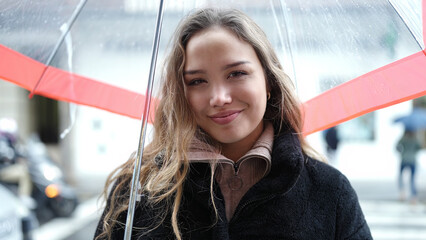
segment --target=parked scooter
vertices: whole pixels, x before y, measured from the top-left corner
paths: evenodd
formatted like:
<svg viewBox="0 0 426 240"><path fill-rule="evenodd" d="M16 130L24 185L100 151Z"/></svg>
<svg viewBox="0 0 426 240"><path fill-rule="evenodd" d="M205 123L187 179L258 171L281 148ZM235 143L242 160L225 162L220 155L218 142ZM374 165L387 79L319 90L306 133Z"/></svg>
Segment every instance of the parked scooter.
<svg viewBox="0 0 426 240"><path fill-rule="evenodd" d="M36 214L40 222L48 220L54 217L70 217L78 204L78 200L76 192L71 186L66 183L64 175L62 171L55 162L51 159L43 142L41 142L37 135L32 135L28 140L26 144L26 155L28 163L28 168L33 184L32 196L35 200L37 204L36 210Z"/></svg>
<svg viewBox="0 0 426 240"><path fill-rule="evenodd" d="M1 164L13 164L13 158L20 157L26 161L27 169L31 179L32 187L31 197L34 201L33 211L34 211L39 222L42 223L46 222L56 217L69 217L78 205L78 200L76 192L71 186L66 183L62 170L58 166L51 158L48 153L46 147L43 142L41 142L37 135L32 135L27 141L24 146L24 151L19 151L18 149L11 146L3 149L3 154L0 150L0 158L2 158ZM18 183L11 183L3 182L1 183L16 193L17 193ZM5 146L4 142L0 145ZM12 161L5 161L9 159Z"/></svg>

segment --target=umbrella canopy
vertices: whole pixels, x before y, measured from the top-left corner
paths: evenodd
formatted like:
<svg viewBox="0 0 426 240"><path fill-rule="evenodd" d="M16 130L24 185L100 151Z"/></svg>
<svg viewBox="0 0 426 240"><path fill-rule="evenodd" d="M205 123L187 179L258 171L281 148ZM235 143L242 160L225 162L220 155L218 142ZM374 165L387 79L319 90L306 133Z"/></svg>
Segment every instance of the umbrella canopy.
<svg viewBox="0 0 426 240"><path fill-rule="evenodd" d="M143 13L134 13L127 10L128 6L120 1L62 1L52 0L40 2L36 1L11 1L7 0L0 3L1 20L0 55L0 78L14 83L28 90L33 94L37 94L51 98L95 107L135 118L141 118L145 99L146 83L149 70L151 50L154 33L156 11L151 10Z"/></svg>
<svg viewBox="0 0 426 240"><path fill-rule="evenodd" d="M305 134L312 133L380 108L425 95L426 83L424 44L422 33L422 1L375 1L369 0L309 1L204 1L165 2L163 35L160 48L160 62L171 34L179 19L195 7L224 6L241 9L255 19L265 31L275 47L287 72L294 81L300 97L305 103ZM0 51L0 78L17 84L36 94L67 101L96 107L135 118L141 118L143 110L150 59L150 53L155 27L155 17L159 4L151 1L76 1L19 1L5 0L0 3L1 18Z"/></svg>
<svg viewBox="0 0 426 240"><path fill-rule="evenodd" d="M426 129L426 110L421 108L415 107L410 114L403 116L394 119L394 123L401 123L407 131L415 131L419 130Z"/></svg>

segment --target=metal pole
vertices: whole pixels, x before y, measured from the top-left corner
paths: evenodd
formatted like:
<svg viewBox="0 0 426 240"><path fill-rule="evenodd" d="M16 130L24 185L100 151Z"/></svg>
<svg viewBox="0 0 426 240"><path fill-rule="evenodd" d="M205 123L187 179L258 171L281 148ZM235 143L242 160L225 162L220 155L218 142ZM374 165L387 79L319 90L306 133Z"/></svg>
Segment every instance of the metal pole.
<svg viewBox="0 0 426 240"><path fill-rule="evenodd" d="M142 118L142 123L138 149L133 174L131 186L130 196L127 215L125 231L124 240L131 240L132 231L136 199L138 192L139 183L139 179L141 164L143 157L143 152L145 141L146 133L146 129L151 102L152 88L154 81L155 71L159 45L160 39L162 22L163 14L163 0L160 0L159 10L157 15L156 30L153 43L152 54L149 77L148 82L146 93L146 99L144 108L144 112Z"/></svg>

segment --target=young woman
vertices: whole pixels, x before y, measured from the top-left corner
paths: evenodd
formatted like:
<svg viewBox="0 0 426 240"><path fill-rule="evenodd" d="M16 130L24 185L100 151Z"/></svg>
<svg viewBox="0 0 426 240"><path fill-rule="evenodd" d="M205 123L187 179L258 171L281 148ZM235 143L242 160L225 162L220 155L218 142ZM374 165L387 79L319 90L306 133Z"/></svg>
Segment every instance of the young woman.
<svg viewBox="0 0 426 240"><path fill-rule="evenodd" d="M299 102L294 94L291 81L284 72L264 32L246 15L235 10L201 9L182 20L175 33L170 55L167 59L160 103L155 116L155 131L153 140L145 150L140 178L141 190L135 211L134 224L132 234L134 239L347 239L371 239L371 235L354 191L346 177L330 166L313 158L315 155L302 136L302 116ZM112 185L103 214L95 234L95 239L122 239L124 234L131 178L134 159L133 157L110 176L105 192Z"/></svg>

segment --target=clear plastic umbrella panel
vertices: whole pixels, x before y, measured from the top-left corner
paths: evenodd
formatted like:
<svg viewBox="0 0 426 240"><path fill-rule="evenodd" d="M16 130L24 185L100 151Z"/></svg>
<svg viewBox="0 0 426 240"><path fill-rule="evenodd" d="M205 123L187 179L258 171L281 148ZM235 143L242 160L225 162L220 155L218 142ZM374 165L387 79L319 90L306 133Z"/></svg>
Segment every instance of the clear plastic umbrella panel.
<svg viewBox="0 0 426 240"><path fill-rule="evenodd" d="M150 107L152 87L154 91L161 80L154 73L157 55L159 69L165 55L170 37L180 19L196 8L205 7L230 7L240 9L252 17L265 31L282 61L285 70L294 82L299 96L304 103L305 120L304 135L316 132L372 111L426 95L426 56L424 35L425 30L426 0L401 1L397 0L329 0L317 1L313 0L225 1L165 1L105 0L84 1L70 0L29 1L3 0L0 5L0 79L12 82L26 89L32 94L36 94L67 102L90 106L138 119L154 121L149 114L156 106ZM142 127L139 152L143 150L146 127Z"/></svg>
<svg viewBox="0 0 426 240"><path fill-rule="evenodd" d="M220 7L233 7L245 11L261 25L274 45L287 72L294 81L300 97L306 104L306 120L305 133L308 134L399 101L424 95L424 81L417 81L422 78L421 52L424 48L422 16L422 0L402 1L373 0L307 1L206 1L165 1L163 33L159 50L159 63L167 50L167 43L179 19L195 8L207 6ZM17 1L5 0L0 3L0 62L0 78L17 84L29 90L31 94L36 94L74 103L96 107L138 119L142 117L151 58L151 52L159 1L118 0L98 1L77 0L65 1L52 0L40 2L36 1ZM332 97L339 98L336 93L342 93L341 106L334 106L330 114L318 116L325 109L320 107ZM406 89L417 85L416 91Z"/></svg>

